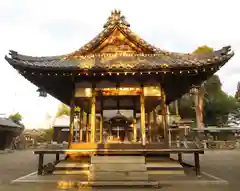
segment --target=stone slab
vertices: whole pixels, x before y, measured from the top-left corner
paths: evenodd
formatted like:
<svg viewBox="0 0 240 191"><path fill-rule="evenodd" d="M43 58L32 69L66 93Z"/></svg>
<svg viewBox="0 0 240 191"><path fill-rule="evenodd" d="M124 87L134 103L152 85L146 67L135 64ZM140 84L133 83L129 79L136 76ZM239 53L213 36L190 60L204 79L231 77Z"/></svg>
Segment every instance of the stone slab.
<svg viewBox="0 0 240 191"><path fill-rule="evenodd" d="M120 172L133 172L131 171L138 172L145 172L147 169L145 164L135 164L137 163L130 164L115 164L109 163L111 164L106 164L102 163L104 164L94 164L90 165L90 170L91 172L98 171L115 172L113 171Z"/></svg>
<svg viewBox="0 0 240 191"><path fill-rule="evenodd" d="M146 172L150 175L185 175L185 174L184 170L149 170Z"/></svg>
<svg viewBox="0 0 240 191"><path fill-rule="evenodd" d="M88 168L89 166L89 164L88 163L74 162L62 161L55 165L56 168Z"/></svg>
<svg viewBox="0 0 240 191"><path fill-rule="evenodd" d="M55 175L89 175L89 171L87 170L54 170L52 174Z"/></svg>
<svg viewBox="0 0 240 191"><path fill-rule="evenodd" d="M19 186L19 183L33 183L39 186L42 184L47 185L47 183L52 183L57 184L60 182L64 182L78 184L76 185L86 184L90 186L92 185L97 186L124 186L128 185L131 189L135 186L140 185L146 186L144 185L155 185L157 184L169 186L170 185L190 185L188 184L195 185L195 186L200 184L201 185L226 185L229 183L225 180L221 179L218 177L213 177L213 175L207 176L205 174L201 174L201 177L196 177L195 175L195 171L193 171L190 167L189 170L190 170L192 175L178 176L180 175L150 175L148 181L90 181L88 180L88 176L76 175L49 175L41 176L36 174L38 173L32 173L24 176L12 181L12 184L16 184L16 186ZM120 190L124 190L122 187ZM110 190L114 190L116 189L112 189Z"/></svg>
<svg viewBox="0 0 240 191"><path fill-rule="evenodd" d="M145 157L143 156L92 156L91 159L91 164L114 164L119 163L120 165L120 163L124 164L128 163L129 165L129 163L134 164L132 163L139 164L145 164Z"/></svg>
<svg viewBox="0 0 240 191"><path fill-rule="evenodd" d="M148 181L148 174L143 172L139 173L140 172L127 172L129 173L123 172L91 172L89 176L89 180L94 181Z"/></svg>
<svg viewBox="0 0 240 191"><path fill-rule="evenodd" d="M183 169L183 166L178 162L176 162L172 161L168 162L164 161L166 162L154 162L148 163L146 164L147 168L176 168Z"/></svg>

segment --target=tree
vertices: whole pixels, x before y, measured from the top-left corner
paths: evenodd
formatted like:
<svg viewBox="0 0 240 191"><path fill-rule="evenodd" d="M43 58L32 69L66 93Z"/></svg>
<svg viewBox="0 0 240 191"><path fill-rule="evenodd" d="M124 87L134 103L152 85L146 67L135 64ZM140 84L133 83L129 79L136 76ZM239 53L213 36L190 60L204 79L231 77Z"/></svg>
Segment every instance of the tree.
<svg viewBox="0 0 240 191"><path fill-rule="evenodd" d="M206 124L213 125L222 125L226 123L227 122L229 113L230 113L238 108L238 104L236 99L232 96L227 95L222 89L221 87L222 85L218 76L214 75L206 82L204 86L206 93L204 98L205 102L204 107L204 121Z"/></svg>
<svg viewBox="0 0 240 191"><path fill-rule="evenodd" d="M22 116L18 111L17 113L9 115L9 117L8 118L12 120L14 122L18 124L21 124L22 120Z"/></svg>
<svg viewBox="0 0 240 191"><path fill-rule="evenodd" d="M190 119L191 117L191 119L195 118L195 110L193 101L191 96L189 95L191 94L185 94L179 101L179 112L182 118L186 118Z"/></svg>
<svg viewBox="0 0 240 191"><path fill-rule="evenodd" d="M235 98L238 100L240 100L240 82L238 82L237 87L236 93L235 94Z"/></svg>
<svg viewBox="0 0 240 191"><path fill-rule="evenodd" d="M234 98L236 99L237 103L236 109L230 113L228 119L228 123L229 125L238 126L240 125L240 82L237 83L237 88Z"/></svg>
<svg viewBox="0 0 240 191"><path fill-rule="evenodd" d="M198 99L195 99L195 104L197 105L196 110L204 115L199 116L199 120L203 122L206 125L217 125L219 126L224 124L227 122L229 114L239 108L239 105L236 99L232 96L227 95L222 89L222 85L218 75L214 75L211 77L200 86L198 95ZM187 118L195 118L195 113L194 111L191 97L188 95L184 95L180 100L180 106L179 110L182 117ZM198 54L205 53L209 53L213 51L213 49L207 46L201 46L196 49L193 53ZM239 82L237 93L240 89L240 84Z"/></svg>
<svg viewBox="0 0 240 191"><path fill-rule="evenodd" d="M56 118L61 116L64 115L68 115L69 116L70 115L70 111L69 107L64 104L60 104L62 105L59 105L58 110L56 114Z"/></svg>

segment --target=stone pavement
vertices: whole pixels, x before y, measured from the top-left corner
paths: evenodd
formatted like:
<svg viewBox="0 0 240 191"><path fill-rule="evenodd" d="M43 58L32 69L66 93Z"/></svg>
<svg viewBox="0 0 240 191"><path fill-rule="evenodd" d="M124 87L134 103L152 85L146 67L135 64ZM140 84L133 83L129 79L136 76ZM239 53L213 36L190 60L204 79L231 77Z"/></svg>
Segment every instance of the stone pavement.
<svg viewBox="0 0 240 191"><path fill-rule="evenodd" d="M239 182L240 174L240 151L236 150L226 151L220 150L222 151L207 151L206 154L201 157L201 163L202 171L229 181L229 185L191 185L165 186L159 190L165 191L186 191L190 190L199 191L238 191L240 188L240 180ZM58 191L56 184L40 184L32 183L10 184L12 180L16 179L20 177L33 172L36 171L37 165L37 158L33 155L32 151L17 151L13 153L0 154L0 191L33 191L31 190ZM68 191L75 190L128 190L157 190L159 189L155 189L145 188L129 189L121 188L117 189L113 188L104 189L96 188L97 189L89 188L72 188ZM54 158L49 156L45 161L50 161L54 160ZM183 158L187 161L192 160L187 156Z"/></svg>

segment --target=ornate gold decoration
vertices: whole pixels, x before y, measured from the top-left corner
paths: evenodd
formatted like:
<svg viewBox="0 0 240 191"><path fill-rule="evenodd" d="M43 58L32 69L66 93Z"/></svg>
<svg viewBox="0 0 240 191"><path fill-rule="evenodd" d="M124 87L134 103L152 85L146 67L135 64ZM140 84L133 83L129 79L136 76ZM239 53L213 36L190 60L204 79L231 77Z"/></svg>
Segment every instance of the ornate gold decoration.
<svg viewBox="0 0 240 191"><path fill-rule="evenodd" d="M95 66L96 59L84 59L80 61L79 68L84 69L90 69L94 66Z"/></svg>
<svg viewBox="0 0 240 191"><path fill-rule="evenodd" d="M112 33L98 48L94 50L94 52L107 53L133 53L142 52L142 50L133 43L127 39L123 33L117 28L112 32Z"/></svg>
<svg viewBox="0 0 240 191"><path fill-rule="evenodd" d="M127 27L130 27L130 24L126 21L125 16L121 16L121 11L119 10L115 10L111 12L111 16L108 18L107 22L104 26L104 28L110 27L112 25L121 24Z"/></svg>
<svg viewBox="0 0 240 191"><path fill-rule="evenodd" d="M141 89L139 88L103 88L102 91L103 95L106 96L112 96L116 95L114 96L125 95L139 95L141 93Z"/></svg>

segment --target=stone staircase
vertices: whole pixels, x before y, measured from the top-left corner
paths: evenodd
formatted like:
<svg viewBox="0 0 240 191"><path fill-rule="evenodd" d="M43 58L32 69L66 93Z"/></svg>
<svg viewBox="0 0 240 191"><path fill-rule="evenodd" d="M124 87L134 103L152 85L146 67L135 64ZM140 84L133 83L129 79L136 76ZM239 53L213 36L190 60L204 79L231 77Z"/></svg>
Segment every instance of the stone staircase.
<svg viewBox="0 0 240 191"><path fill-rule="evenodd" d="M146 166L148 174L149 175L170 175L168 174L177 175L185 175L183 167L178 161L171 159L169 155L152 155L150 156L146 156Z"/></svg>
<svg viewBox="0 0 240 191"><path fill-rule="evenodd" d="M145 162L145 157L143 156L93 156L91 159L90 175L89 180L94 181L148 181L148 177L147 170Z"/></svg>
<svg viewBox="0 0 240 191"><path fill-rule="evenodd" d="M88 176L89 172L90 162L90 157L80 157L74 160L70 159L63 160L56 164L53 173L55 175L62 175L66 174L77 175L81 175Z"/></svg>
<svg viewBox="0 0 240 191"><path fill-rule="evenodd" d="M73 175L82 175L88 179L86 180L93 181L149 181L149 176L166 175L184 175L184 169L180 163L169 158L169 155L147 156L134 156L130 155L128 156L102 156L82 157L77 160L73 160L69 159L68 160L60 161L55 167L53 174L58 175L70 174Z"/></svg>

